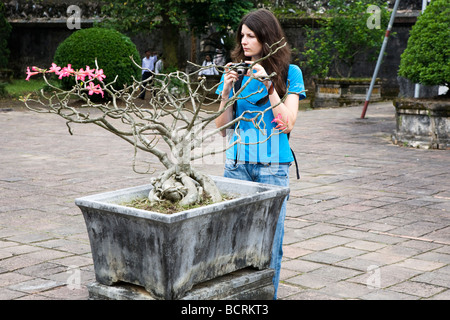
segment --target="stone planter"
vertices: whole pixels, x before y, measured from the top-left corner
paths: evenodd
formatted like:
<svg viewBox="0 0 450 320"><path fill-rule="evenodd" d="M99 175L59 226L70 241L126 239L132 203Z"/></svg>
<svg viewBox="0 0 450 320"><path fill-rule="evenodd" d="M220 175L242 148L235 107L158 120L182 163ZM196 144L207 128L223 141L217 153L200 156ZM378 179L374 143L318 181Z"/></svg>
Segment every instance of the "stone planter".
<svg viewBox="0 0 450 320"><path fill-rule="evenodd" d="M273 238L280 209L283 201L290 191L286 188L219 177L213 177L219 189L226 194L237 195L235 199L169 215L146 211L122 206L121 203L148 195L151 186L147 185L80 198L75 201L84 215L92 251L96 280L102 285L112 285L121 281L142 286L156 299L180 299L196 284L251 266L261 270L269 267Z"/></svg>
<svg viewBox="0 0 450 320"><path fill-rule="evenodd" d="M396 111L396 130L392 136L393 144L403 145L427 149L446 149L450 148L450 100L443 100L403 98L395 100L394 104Z"/></svg>
<svg viewBox="0 0 450 320"><path fill-rule="evenodd" d="M315 96L311 103L311 108L324 108L343 107L364 104L371 81L371 79L361 78L340 79L338 78L329 78L323 79L314 79L316 89L315 90ZM370 99L371 102L376 102L381 100L381 87L379 79L377 79L373 88Z"/></svg>

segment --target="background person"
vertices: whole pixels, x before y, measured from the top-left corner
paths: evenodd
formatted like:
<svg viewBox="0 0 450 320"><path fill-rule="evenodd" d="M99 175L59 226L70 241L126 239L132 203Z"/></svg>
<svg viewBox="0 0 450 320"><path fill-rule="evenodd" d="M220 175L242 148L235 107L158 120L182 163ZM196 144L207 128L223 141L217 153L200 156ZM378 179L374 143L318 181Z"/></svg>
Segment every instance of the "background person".
<svg viewBox="0 0 450 320"><path fill-rule="evenodd" d="M210 54L206 55L205 59L202 64L203 67L211 66L212 67L203 69L199 72L199 76L204 75L217 75L219 74L215 67L213 63L210 55L208 55Z"/></svg>
<svg viewBox="0 0 450 320"><path fill-rule="evenodd" d="M161 54L159 58L156 62L155 65L155 74L159 74L162 73L164 67L163 64L163 57Z"/></svg>
<svg viewBox="0 0 450 320"><path fill-rule="evenodd" d="M151 77L152 77L152 73L154 70L154 60L152 56L151 57L151 53L150 49L145 51L145 56L142 60L142 81L144 81ZM143 84L143 87L139 96L140 99L145 99L146 88L147 84L151 83L151 79L149 81Z"/></svg>

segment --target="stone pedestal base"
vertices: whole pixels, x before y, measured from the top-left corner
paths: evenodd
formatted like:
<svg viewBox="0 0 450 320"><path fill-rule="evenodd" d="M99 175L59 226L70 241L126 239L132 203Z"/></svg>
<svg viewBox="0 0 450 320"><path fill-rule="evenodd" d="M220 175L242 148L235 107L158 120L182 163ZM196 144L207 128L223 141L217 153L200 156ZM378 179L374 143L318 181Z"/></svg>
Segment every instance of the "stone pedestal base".
<svg viewBox="0 0 450 320"><path fill-rule="evenodd" d="M196 285L179 300L273 300L274 288L272 281L274 273L273 269L256 270L251 268L245 268L217 278ZM111 286L103 285L97 282L88 286L89 295L89 299L94 300L156 300L142 287L125 283L118 284Z"/></svg>
<svg viewBox="0 0 450 320"><path fill-rule="evenodd" d="M394 101L394 105L396 109L396 130L392 136L392 140L395 144L427 149L450 149L450 102L446 100L420 99L405 98Z"/></svg>

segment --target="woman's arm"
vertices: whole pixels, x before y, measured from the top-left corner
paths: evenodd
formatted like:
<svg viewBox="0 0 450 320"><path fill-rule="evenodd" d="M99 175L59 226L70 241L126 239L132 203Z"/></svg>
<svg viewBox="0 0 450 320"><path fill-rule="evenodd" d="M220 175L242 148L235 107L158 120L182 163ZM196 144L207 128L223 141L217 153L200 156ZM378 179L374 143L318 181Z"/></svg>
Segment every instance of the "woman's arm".
<svg viewBox="0 0 450 320"><path fill-rule="evenodd" d="M223 88L221 95L221 100L219 108L219 111L223 110L228 102L230 93L233 86L234 82L238 80L238 76L237 72L233 71L229 71L225 68L226 74L225 72ZM216 127L219 128L233 120L232 105L218 117L215 120ZM222 130L220 135L225 136L226 135L226 131ZM230 63L225 66L228 67Z"/></svg>
<svg viewBox="0 0 450 320"><path fill-rule="evenodd" d="M280 103L281 99L278 94L274 87L272 94L269 94L269 99L272 106L278 104L280 105L275 106L272 110L274 117L281 117L277 122L280 126L280 130L284 130L284 133L289 133L293 128L295 124L297 118L299 101L299 95L295 94L288 94L286 99L285 99L284 103ZM268 92L270 89L271 83L265 85L268 87Z"/></svg>
<svg viewBox="0 0 450 320"><path fill-rule="evenodd" d="M295 94L288 94L288 95L283 103L280 103L281 99L278 93L274 87L272 81L268 80L263 82L264 83L269 93L269 99L272 106L278 105L272 109L273 114L275 118L278 118L277 122L280 130L284 130L284 133L289 133L293 128L297 119L298 109L299 95ZM262 77L268 77L268 76L264 68L259 64L255 64L252 69L256 71L252 76L264 78ZM250 61L245 61L248 63L253 63Z"/></svg>

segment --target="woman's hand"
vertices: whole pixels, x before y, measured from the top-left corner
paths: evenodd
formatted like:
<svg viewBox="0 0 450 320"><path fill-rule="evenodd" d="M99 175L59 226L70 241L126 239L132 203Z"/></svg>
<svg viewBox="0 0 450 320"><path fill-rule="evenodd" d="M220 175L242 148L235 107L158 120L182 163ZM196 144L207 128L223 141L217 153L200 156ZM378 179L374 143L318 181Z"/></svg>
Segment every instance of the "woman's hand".
<svg viewBox="0 0 450 320"><path fill-rule="evenodd" d="M222 111L227 105L229 99L230 93L234 85L234 82L238 80L239 77L236 71L230 71L230 67L232 63L225 64L225 73L224 77L222 93L222 97L219 108L219 111ZM227 124L233 120L232 106L228 106L226 110L219 116L215 120L216 127L219 128ZM225 129L220 132L223 137L227 136L226 135L226 131Z"/></svg>
<svg viewBox="0 0 450 320"><path fill-rule="evenodd" d="M253 76L264 83L267 89L269 89L271 82L269 77L266 71L262 65L258 63L257 63L252 66L252 68L248 70L247 75L247 76L251 76L251 72L253 72ZM245 63L250 64L254 63L251 61L245 61Z"/></svg>
<svg viewBox="0 0 450 320"><path fill-rule="evenodd" d="M222 98L228 99L230 93L234 85L234 82L238 80L239 77L237 72L235 71L230 71L229 67L233 64L231 62L225 65L225 72L223 88L222 93Z"/></svg>

